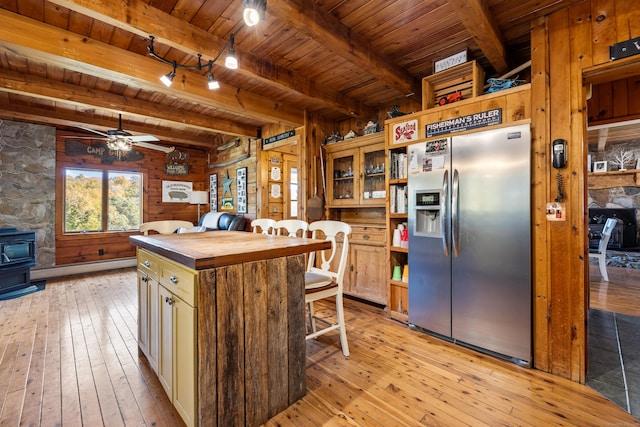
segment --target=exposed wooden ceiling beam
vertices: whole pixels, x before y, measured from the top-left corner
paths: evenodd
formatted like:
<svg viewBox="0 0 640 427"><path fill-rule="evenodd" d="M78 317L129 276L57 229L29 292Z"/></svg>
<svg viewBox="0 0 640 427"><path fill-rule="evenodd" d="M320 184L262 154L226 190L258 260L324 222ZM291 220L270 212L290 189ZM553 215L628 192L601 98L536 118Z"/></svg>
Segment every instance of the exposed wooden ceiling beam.
<svg viewBox="0 0 640 427"><path fill-rule="evenodd" d="M65 110L61 108L49 109L0 102L0 115L2 119L39 123L61 127L87 127L87 123L91 123L91 127L99 130L116 129L118 125L118 120L101 118L93 114L79 112L75 110ZM128 131L143 134L151 134L157 137L163 142L169 142L179 144L186 144L206 149L210 149L215 146L217 139L212 136L194 136L187 133L179 133L174 130L153 129L150 133L149 127L132 123L130 123L123 127Z"/></svg>
<svg viewBox="0 0 640 427"><path fill-rule="evenodd" d="M448 3L458 16L468 32L469 32L498 74L508 71L509 67L509 63L500 30L493 24L493 20L489 11L483 0L448 0Z"/></svg>
<svg viewBox="0 0 640 427"><path fill-rule="evenodd" d="M263 123L280 123L296 127L303 123L303 113L299 109L281 104L271 99L255 95L227 85L215 91L208 91L206 77L195 73L178 70L173 86L168 88L161 84L158 77L167 72L166 65L148 57L139 55L19 15L0 8L0 20L3 24L0 28L0 50L7 51L31 59L79 72L171 96L175 96L190 102L196 102L241 117L248 117Z"/></svg>
<svg viewBox="0 0 640 427"><path fill-rule="evenodd" d="M599 130L598 137L598 152L603 152L606 148L607 141L609 129L607 128L603 128Z"/></svg>
<svg viewBox="0 0 640 427"><path fill-rule="evenodd" d="M112 0L49 0L50 2L146 38L152 35L163 44L192 55L203 54L203 59L215 57L225 46L227 42L210 33L169 14L165 13L138 0L128 0L127 7L114 7ZM323 104L327 107L357 117L368 117L375 114L374 110L345 95L325 87L319 88L311 81L298 74L240 50L236 45L235 50L241 61L241 66L236 72L244 76L258 81L262 84L284 91L293 92Z"/></svg>
<svg viewBox="0 0 640 427"><path fill-rule="evenodd" d="M167 126L174 124L186 128L214 133L220 133L238 136L254 136L256 132L256 127L225 121L213 120L212 118L169 107L93 89L89 89L68 83L58 82L10 71L5 69L0 69L0 90L36 98L46 99L79 106L97 108L117 113L124 112L131 116L146 117L152 117L161 121Z"/></svg>
<svg viewBox="0 0 640 427"><path fill-rule="evenodd" d="M298 31L316 40L322 40L322 44L337 55L363 69L367 70L377 78L404 94L418 100L421 95L421 83L405 70L398 66L394 62L383 57L367 42L361 39L335 17L318 9L316 2L304 2L304 4L299 0L268 0L268 11L287 23Z"/></svg>

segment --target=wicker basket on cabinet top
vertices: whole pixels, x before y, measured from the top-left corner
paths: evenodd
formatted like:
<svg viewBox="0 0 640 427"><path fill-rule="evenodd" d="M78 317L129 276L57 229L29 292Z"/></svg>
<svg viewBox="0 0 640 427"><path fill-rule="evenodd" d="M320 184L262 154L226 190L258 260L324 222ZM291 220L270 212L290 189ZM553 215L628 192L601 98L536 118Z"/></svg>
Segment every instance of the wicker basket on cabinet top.
<svg viewBox="0 0 640 427"><path fill-rule="evenodd" d="M474 60L450 68L423 78L422 81L422 106L423 110L429 109L436 106L445 105L456 100L472 98L483 94L484 74L483 69L478 66Z"/></svg>

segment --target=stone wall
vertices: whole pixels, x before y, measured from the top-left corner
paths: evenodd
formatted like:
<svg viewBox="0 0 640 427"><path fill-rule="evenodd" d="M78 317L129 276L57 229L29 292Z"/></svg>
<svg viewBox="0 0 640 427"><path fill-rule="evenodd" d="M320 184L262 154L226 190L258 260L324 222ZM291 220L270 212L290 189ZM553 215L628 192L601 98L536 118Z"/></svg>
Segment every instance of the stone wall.
<svg viewBox="0 0 640 427"><path fill-rule="evenodd" d="M638 228L637 242L640 242L640 186L630 186L626 187L617 187L605 189L588 190L588 208L636 208L636 223L639 227ZM616 152L622 149L634 153L634 161L626 165L626 169L635 169L635 163L640 156L640 139L614 145L601 152L589 152L592 156L592 162L599 161L608 161L607 170L618 170L618 166L610 166Z"/></svg>
<svg viewBox="0 0 640 427"><path fill-rule="evenodd" d="M36 231L37 247L37 268L52 267L55 262L55 127L0 120L0 228L14 227L20 230Z"/></svg>

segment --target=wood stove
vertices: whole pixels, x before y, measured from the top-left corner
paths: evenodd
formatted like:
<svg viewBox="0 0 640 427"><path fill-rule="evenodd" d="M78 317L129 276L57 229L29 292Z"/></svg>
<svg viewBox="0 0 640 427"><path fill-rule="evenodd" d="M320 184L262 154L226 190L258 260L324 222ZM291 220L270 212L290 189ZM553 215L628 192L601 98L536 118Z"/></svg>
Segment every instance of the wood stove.
<svg viewBox="0 0 640 427"><path fill-rule="evenodd" d="M36 243L35 232L31 231L20 231L14 228L0 228L0 293L9 292L30 286L30 268L36 265Z"/></svg>
<svg viewBox="0 0 640 427"><path fill-rule="evenodd" d="M607 248L610 249L620 249L637 247L636 234L636 216L635 209L631 208L589 208L589 231L595 237L589 240L589 248L598 248L599 237L606 221L609 218L616 218L618 222L612 232Z"/></svg>

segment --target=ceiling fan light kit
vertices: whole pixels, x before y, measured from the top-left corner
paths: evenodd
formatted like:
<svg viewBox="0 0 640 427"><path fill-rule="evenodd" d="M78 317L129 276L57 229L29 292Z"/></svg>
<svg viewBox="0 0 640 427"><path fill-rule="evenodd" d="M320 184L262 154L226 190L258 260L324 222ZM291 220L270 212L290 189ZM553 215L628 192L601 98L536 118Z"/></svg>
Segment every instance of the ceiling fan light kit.
<svg viewBox="0 0 640 427"><path fill-rule="evenodd" d="M86 127L79 127L82 129L99 135L104 138L88 137L82 137L72 136L73 138L82 139L93 139L91 140L101 139L106 140L106 145L108 149L116 152L118 159L120 159L122 154L131 150L133 146L137 146L141 147L170 153L174 151L176 147L165 147L160 145L149 143L160 140L152 135L133 135L126 131L122 127L122 115L119 113L118 129L109 130L105 133Z"/></svg>

